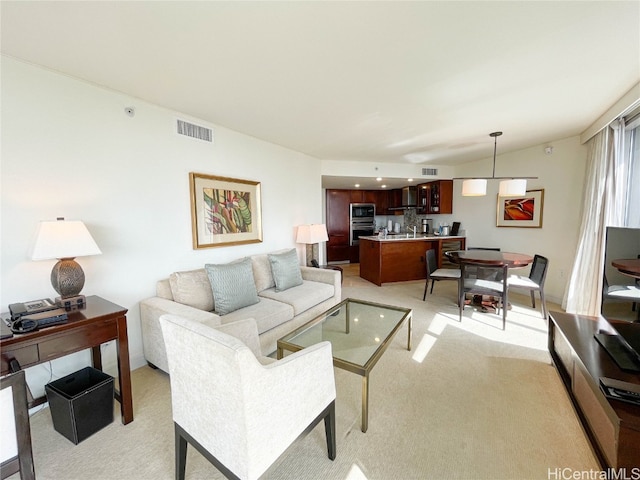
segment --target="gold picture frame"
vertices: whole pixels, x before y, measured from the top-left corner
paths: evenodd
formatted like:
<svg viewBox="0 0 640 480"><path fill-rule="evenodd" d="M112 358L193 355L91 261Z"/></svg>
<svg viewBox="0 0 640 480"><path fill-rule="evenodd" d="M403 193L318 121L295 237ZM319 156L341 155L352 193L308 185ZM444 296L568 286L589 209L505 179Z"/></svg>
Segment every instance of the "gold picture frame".
<svg viewBox="0 0 640 480"><path fill-rule="evenodd" d="M262 242L261 186L260 182L189 172L193 248L197 249L236 245Z"/></svg>
<svg viewBox="0 0 640 480"><path fill-rule="evenodd" d="M525 196L502 196L498 195L497 202L497 216L496 227L542 228L544 197L544 189L538 189L536 190L527 190Z"/></svg>

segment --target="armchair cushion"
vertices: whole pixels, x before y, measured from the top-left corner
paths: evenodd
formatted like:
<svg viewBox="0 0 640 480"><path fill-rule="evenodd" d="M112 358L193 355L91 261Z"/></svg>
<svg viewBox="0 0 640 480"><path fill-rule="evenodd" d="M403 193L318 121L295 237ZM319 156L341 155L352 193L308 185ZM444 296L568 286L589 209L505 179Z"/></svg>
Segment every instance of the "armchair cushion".
<svg viewBox="0 0 640 480"><path fill-rule="evenodd" d="M241 308L256 304L259 301L254 280L251 259L245 257L244 259L226 264L206 264L205 269L209 277L213 293L215 312L219 315L225 315Z"/></svg>
<svg viewBox="0 0 640 480"><path fill-rule="evenodd" d="M303 280L300 270L297 253L294 248L283 253L277 254L268 254L275 283L275 290L279 292L302 284Z"/></svg>

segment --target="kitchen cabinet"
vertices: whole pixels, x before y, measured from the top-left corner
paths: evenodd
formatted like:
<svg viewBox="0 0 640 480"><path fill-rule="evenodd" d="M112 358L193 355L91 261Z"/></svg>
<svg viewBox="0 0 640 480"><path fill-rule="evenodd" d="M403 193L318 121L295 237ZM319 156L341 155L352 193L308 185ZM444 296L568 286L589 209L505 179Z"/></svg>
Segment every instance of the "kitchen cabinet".
<svg viewBox="0 0 640 480"><path fill-rule="evenodd" d="M375 203L377 198L377 191L371 190L349 190L351 203Z"/></svg>
<svg viewBox="0 0 640 480"><path fill-rule="evenodd" d="M418 185L418 213L427 214L449 214L453 213L452 203L453 195L453 180L439 180Z"/></svg>
<svg viewBox="0 0 640 480"><path fill-rule="evenodd" d="M388 191L388 213L390 214L394 214L398 212L402 213L402 210L389 210L390 209L398 208L402 207L402 189L393 189Z"/></svg>
<svg viewBox="0 0 640 480"><path fill-rule="evenodd" d="M425 254L428 249L434 249L438 260L438 268L442 267L444 259L443 253L448 246L454 244L463 251L466 246L466 237L441 237L429 236L413 238L391 237L384 239L377 237L361 237L359 257L360 265L360 277L377 285L390 282L426 279L425 260Z"/></svg>
<svg viewBox="0 0 640 480"><path fill-rule="evenodd" d="M386 215L388 210L389 202L389 191L385 190L375 190L375 195L376 215Z"/></svg>
<svg viewBox="0 0 640 480"><path fill-rule="evenodd" d="M351 256L349 241L349 234L350 230L349 219L349 214L351 199L351 190L326 189L326 223L328 236L327 249L327 261L349 261Z"/></svg>

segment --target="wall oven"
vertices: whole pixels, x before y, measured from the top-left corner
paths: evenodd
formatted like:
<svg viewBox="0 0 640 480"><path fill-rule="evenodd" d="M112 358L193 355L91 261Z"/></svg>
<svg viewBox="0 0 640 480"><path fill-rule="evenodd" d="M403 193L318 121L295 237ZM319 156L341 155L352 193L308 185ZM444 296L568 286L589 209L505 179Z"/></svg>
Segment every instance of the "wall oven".
<svg viewBox="0 0 640 480"><path fill-rule="evenodd" d="M374 234L375 226L375 205L370 203L352 203L350 206L350 246L359 245L359 238L362 236L371 236Z"/></svg>

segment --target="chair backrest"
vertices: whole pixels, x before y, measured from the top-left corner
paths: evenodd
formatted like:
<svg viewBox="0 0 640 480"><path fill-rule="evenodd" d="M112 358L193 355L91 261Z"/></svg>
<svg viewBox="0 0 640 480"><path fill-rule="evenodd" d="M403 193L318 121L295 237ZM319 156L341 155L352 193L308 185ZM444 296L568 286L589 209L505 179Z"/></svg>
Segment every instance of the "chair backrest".
<svg viewBox="0 0 640 480"><path fill-rule="evenodd" d="M463 261L460 263L461 269L461 286L463 291L471 293L489 294L496 293L504 295L507 289L506 274L508 266L494 266L486 265L478 266L478 265Z"/></svg>
<svg viewBox="0 0 640 480"><path fill-rule="evenodd" d="M425 265L426 269L427 277L428 279L432 273L436 270L437 270L437 262L434 249L430 249L426 251L426 256L425 254L426 261Z"/></svg>
<svg viewBox="0 0 640 480"><path fill-rule="evenodd" d="M263 368L251 350L237 338L200 323L173 315L163 315L160 320L167 351L171 388L173 420L180 425L226 466L233 471L238 471L239 465L249 464L249 453L246 437L250 427L247 409L251 407L251 400L247 395L250 390L247 386L259 383Z"/></svg>
<svg viewBox="0 0 640 480"><path fill-rule="evenodd" d="M536 254L532 265L530 273L529 278L539 286L542 287L544 284L546 277L548 262L548 258Z"/></svg>

